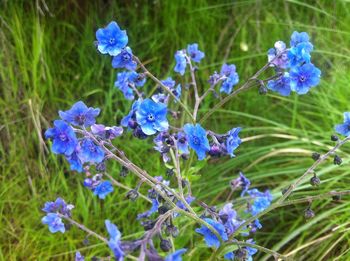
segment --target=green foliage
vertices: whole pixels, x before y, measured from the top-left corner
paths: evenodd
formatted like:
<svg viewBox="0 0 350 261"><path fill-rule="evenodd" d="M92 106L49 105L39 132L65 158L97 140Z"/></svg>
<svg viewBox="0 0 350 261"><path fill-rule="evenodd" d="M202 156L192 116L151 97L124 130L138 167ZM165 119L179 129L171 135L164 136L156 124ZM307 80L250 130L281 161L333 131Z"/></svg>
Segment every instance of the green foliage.
<svg viewBox="0 0 350 261"><path fill-rule="evenodd" d="M90 106L103 108L101 122L115 125L131 106L113 86L115 74L110 65L110 58L97 54L93 44L95 30L114 19L128 32L132 49L160 79L172 74L174 52L192 42L198 42L206 57L199 73L201 91L208 87L206 80L214 70L219 70L223 61L235 63L242 81L250 76L266 62L266 50L277 40L287 40L293 30L307 31L311 36L316 49L313 61L323 72L322 83L308 95L283 97L270 93L266 96L259 96L256 89L243 93L213 115L203 126L222 133L234 126L243 126L242 136L246 139L237 152L237 159L211 160L207 166L197 165L186 172L193 179L198 179L193 170L200 170L200 179L195 181L194 194L200 199L212 204L225 201L229 192L228 184L241 168L255 185L264 188L271 188L276 198L282 189L299 176L312 164L311 152L326 152L332 144L330 140L334 124L342 121L342 111L349 111L350 7L349 1L296 1L211 1L207 0L151 1L5 1L0 1L0 219L0 260L71 260L77 248L89 257L107 255L109 250L91 237L89 246L82 245L85 234L73 227L68 233L52 235L40 222L42 216L41 207L45 201L61 196L76 206L74 217L89 228L105 234L103 220L109 218L121 228L124 235L137 236L140 227L135 218L138 212L149 207L140 198L135 205L124 199L126 191L119 190L104 201L100 201L81 185L82 176L69 171L65 162L49 152L48 144L43 140L42 133L56 117L58 109L66 108L80 99ZM348 234L350 206L345 199L339 202L322 201L312 203L317 217L307 222L303 218L304 205L277 209L261 220L265 227L257 234L256 241L261 245L292 256L297 260L349 260L350 233ZM349 159L350 146L344 146L339 154L345 159L342 167L334 166L330 160L317 171L322 183L318 188L312 188L307 180L291 198L316 194L334 189L347 189L350 180ZM147 146L141 141L126 143L133 138L128 136L120 143L128 156L137 151L132 159L155 176L166 172L157 157L145 157L152 149L151 143ZM191 251L189 260L206 260L210 252L197 240L197 247ZM179 247L193 245L194 232L185 232L177 241ZM199 116L213 106L215 100L211 95L202 107ZM119 179L119 165L110 164L110 174ZM185 231L193 231L193 225L187 222L179 225ZM129 186L134 186L137 180L128 176L124 182ZM269 260L262 253L256 260ZM148 81L148 89L155 87Z"/></svg>

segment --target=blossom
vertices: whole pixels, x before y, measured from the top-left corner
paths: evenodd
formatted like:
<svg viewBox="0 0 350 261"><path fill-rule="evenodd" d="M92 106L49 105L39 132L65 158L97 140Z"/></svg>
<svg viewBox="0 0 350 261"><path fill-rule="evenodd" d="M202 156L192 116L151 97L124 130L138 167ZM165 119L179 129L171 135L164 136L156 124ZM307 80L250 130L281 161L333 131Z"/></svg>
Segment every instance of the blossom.
<svg viewBox="0 0 350 261"><path fill-rule="evenodd" d="M344 120L343 124L339 124L335 126L335 131L340 134L346 136L350 136L350 112L346 112L342 115L344 116Z"/></svg>
<svg viewBox="0 0 350 261"><path fill-rule="evenodd" d="M225 64L224 63L221 69L220 75L225 77L222 83L220 90L220 92L223 92L229 94L231 93L233 88L239 81L239 77L237 72L236 71L236 66L233 64L229 65Z"/></svg>
<svg viewBox="0 0 350 261"><path fill-rule="evenodd" d="M313 45L311 43L307 42L304 42L300 43L296 46L290 49L287 54L289 62L289 65L293 67L299 65L303 63L310 63L311 59L311 54L310 54L313 49Z"/></svg>
<svg viewBox="0 0 350 261"><path fill-rule="evenodd" d="M126 99L131 100L135 99L134 98L134 94L133 90L134 88L143 86L145 84L146 80L144 76L135 72L136 71L124 71L117 74L117 78L114 84L118 89L122 91Z"/></svg>
<svg viewBox="0 0 350 261"><path fill-rule="evenodd" d="M210 149L209 143L205 129L203 129L201 125L197 123L198 124L192 125L194 124L185 124L183 128L190 147L196 152L199 160L203 160L204 159L206 154Z"/></svg>
<svg viewBox="0 0 350 261"><path fill-rule="evenodd" d="M195 231L200 234L204 236L204 239L208 247L213 247L218 248L220 245L220 241L214 233L206 226L202 225L201 228L197 228ZM205 223L206 222L214 228L218 233L224 241L229 240L225 231L225 227L221 224L213 220L208 218L204 218Z"/></svg>
<svg viewBox="0 0 350 261"><path fill-rule="evenodd" d="M269 49L268 52L268 62L272 63L271 64L271 66L276 66L276 67L284 69L288 67L289 63L289 61L287 53L286 44L282 41L277 41L274 46L274 48Z"/></svg>
<svg viewBox="0 0 350 261"><path fill-rule="evenodd" d="M125 127L127 127L131 125L132 123L131 121L135 120L136 116L136 114L135 114L138 109L139 105L141 104L141 100L140 99L136 101L132 104L132 107L130 111L121 121L121 125Z"/></svg>
<svg viewBox="0 0 350 261"><path fill-rule="evenodd" d="M242 188L241 197L244 196L244 195L249 188L251 184L250 180L244 176L245 175L241 172L239 172L239 177L235 179L230 182L231 187L233 190L237 188L237 187L241 187Z"/></svg>
<svg viewBox="0 0 350 261"><path fill-rule="evenodd" d="M188 250L184 248L182 249L180 249L171 254L170 254L165 257L165 261L182 261L182 255Z"/></svg>
<svg viewBox="0 0 350 261"><path fill-rule="evenodd" d="M189 55L189 56L193 61L198 63L203 59L205 55L203 51L198 50L198 44L196 43L194 43L187 46L187 51Z"/></svg>
<svg viewBox="0 0 350 261"><path fill-rule="evenodd" d="M184 75L186 68L187 65L186 56L185 52L182 50L175 52L175 56L176 64L174 68L174 71L180 73L178 74Z"/></svg>
<svg viewBox="0 0 350 261"><path fill-rule="evenodd" d="M105 199L106 196L110 193L114 191L114 189L110 181L104 181L98 184L94 190L94 194L96 195L101 199Z"/></svg>
<svg viewBox="0 0 350 261"><path fill-rule="evenodd" d="M109 247L113 252L115 256L116 260L122 261L124 257L125 254L121 247L121 233L116 225L115 225L109 220L105 220L105 225L109 234L110 238L108 242L108 245Z"/></svg>
<svg viewBox="0 0 350 261"><path fill-rule="evenodd" d="M61 120L55 120L54 123L54 128L52 128L48 129L45 133L45 137L53 140L52 151L56 154L64 154L68 156L72 154L74 151L78 142L77 139L76 135L72 127L65 122Z"/></svg>
<svg viewBox="0 0 350 261"><path fill-rule="evenodd" d="M64 215L70 216L71 215L71 211L74 207L73 205L69 204L66 203L62 198L58 197L55 201L50 202L46 202L43 209L42 210L47 213L52 213L56 212L60 213Z"/></svg>
<svg viewBox="0 0 350 261"><path fill-rule="evenodd" d="M61 218L55 213L48 213L47 215L42 218L42 223L48 225L49 230L51 233L55 233L59 231L62 233L66 232L65 231L65 228L64 223L63 223Z"/></svg>
<svg viewBox="0 0 350 261"><path fill-rule="evenodd" d="M307 33L306 32L302 32L300 33L296 31L294 31L291 36L290 46L291 45L293 47L297 46L300 43L309 42L309 37Z"/></svg>
<svg viewBox="0 0 350 261"><path fill-rule="evenodd" d="M161 83L170 89L173 89L176 83L171 77L166 78L165 80L161 80Z"/></svg>
<svg viewBox="0 0 350 261"><path fill-rule="evenodd" d="M112 67L115 68L124 68L132 71L136 69L137 65L136 61L133 60L133 56L132 51L129 47L126 47L116 56L113 57L112 62Z"/></svg>
<svg viewBox="0 0 350 261"><path fill-rule="evenodd" d="M288 73L283 73L285 74L275 80L272 80L268 81L267 86L267 88L278 93L283 96L289 96L291 92L290 82L290 78Z"/></svg>
<svg viewBox="0 0 350 261"><path fill-rule="evenodd" d="M272 200L272 196L268 190L263 193L256 189L251 189L253 190L248 190L247 193L253 198L253 202L250 207L250 211L253 216L254 216L266 209L266 208L270 206Z"/></svg>
<svg viewBox="0 0 350 261"><path fill-rule="evenodd" d="M227 260L235 260L235 256L237 255L239 260L243 259L247 261L253 261L252 256L257 253L258 250L254 248L246 246L247 247L243 247L234 252L229 252L224 255L224 258ZM248 243L254 244L254 241L251 239L249 239L245 241ZM239 252L241 253L238 253Z"/></svg>
<svg viewBox="0 0 350 261"><path fill-rule="evenodd" d="M91 126L91 131L93 134L98 136L103 139L113 139L122 135L123 131L123 129L124 128L115 126L109 127L107 127L101 124L95 124Z"/></svg>
<svg viewBox="0 0 350 261"><path fill-rule="evenodd" d="M99 51L103 54L108 54L112 56L117 56L127 44L128 42L128 37L125 30L121 30L116 22L112 21L105 28L101 28L96 31L97 47Z"/></svg>
<svg viewBox="0 0 350 261"><path fill-rule="evenodd" d="M166 105L161 103L157 103L150 99L146 99L141 102L136 113L136 119L142 130L146 135L152 135L159 131L166 131L169 126L168 121L166 117L167 113L167 109Z"/></svg>
<svg viewBox="0 0 350 261"><path fill-rule="evenodd" d="M151 216L152 214L157 212L159 207L159 203L157 199L152 199L152 207L147 211L143 213L137 215L137 219L139 220L140 219L146 218Z"/></svg>
<svg viewBox="0 0 350 261"><path fill-rule="evenodd" d="M310 88L315 86L319 84L321 73L321 71L316 67L313 64L309 63L310 64L305 64L301 66L293 67L291 68L290 73L290 82L291 90L296 92L299 94L306 94L309 90Z"/></svg>
<svg viewBox="0 0 350 261"><path fill-rule="evenodd" d="M78 153L79 157L82 162L99 163L103 161L105 153L104 152L99 146L95 145L95 143L90 139L83 139L81 143L80 144L80 148Z"/></svg>
<svg viewBox="0 0 350 261"><path fill-rule="evenodd" d="M242 221L238 220L237 214L235 210L231 207L233 207L233 204L231 203L227 203L219 212L220 222L224 225L226 229L226 233L229 235L236 231L236 229L245 221Z"/></svg>
<svg viewBox="0 0 350 261"><path fill-rule="evenodd" d="M85 260L84 255L83 257L79 251L77 251L75 257L75 261L84 261Z"/></svg>
<svg viewBox="0 0 350 261"><path fill-rule="evenodd" d="M177 138L176 143L177 149L180 154L189 154L188 143L188 139L187 141L186 134L184 132L181 132L177 133Z"/></svg>
<svg viewBox="0 0 350 261"><path fill-rule="evenodd" d="M63 120L74 125L79 126L89 127L90 126L96 122L95 117L99 115L101 109L97 108L91 108L93 107L88 108L82 101L79 101L73 105L70 110L64 111L59 111L59 115L61 118Z"/></svg>
<svg viewBox="0 0 350 261"><path fill-rule="evenodd" d="M240 127L236 127L238 128L234 128L228 132L228 135L226 141L226 148L227 152L231 157L235 157L235 155L233 153L236 148L241 144L241 140L238 135L241 129Z"/></svg>
<svg viewBox="0 0 350 261"><path fill-rule="evenodd" d="M83 164L78 155L76 151L71 154L72 155L66 156L66 158L70 165L70 169L73 171L75 171L79 172L79 173L83 171Z"/></svg>

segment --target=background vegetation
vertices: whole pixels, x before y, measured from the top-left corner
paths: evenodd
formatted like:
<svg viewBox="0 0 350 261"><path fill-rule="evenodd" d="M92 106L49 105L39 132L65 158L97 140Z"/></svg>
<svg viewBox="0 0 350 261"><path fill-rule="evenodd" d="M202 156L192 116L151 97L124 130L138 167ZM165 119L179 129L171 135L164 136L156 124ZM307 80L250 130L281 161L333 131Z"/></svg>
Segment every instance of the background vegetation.
<svg viewBox="0 0 350 261"><path fill-rule="evenodd" d="M75 101L82 100L91 106L103 108L99 122L115 125L131 106L114 87L115 71L111 69L110 58L97 53L93 44L95 30L114 19L128 32L130 46L155 74L162 78L173 76L174 52L192 42L198 42L206 57L200 68L202 90L208 87L206 80L213 71L218 70L223 62L235 63L242 82L266 63L266 51L278 40L289 41L290 34L295 30L309 32L316 50L312 60L323 72L321 84L307 95L283 97L271 93L262 97L253 89L240 95L211 117L204 126L218 132L224 132L235 126L243 127L242 137L246 139L237 152L237 158L214 161L201 169L199 179L194 187L194 195L212 204L224 202L229 191L228 184L241 168L255 185L261 189L270 188L276 198L282 189L301 174L312 162L310 156L313 151L324 152L332 145L330 138L334 124L342 122L342 111L349 111L350 18L350 1L259 0L215 1L204 0L148 1L85 1L81 0L59 1L13 1L1 0L0 5L0 247L0 260L72 260L77 248L87 257L108 255L109 249L91 238L89 246L83 244L84 234L75 228L64 234L50 234L40 221L43 214L40 209L45 201L61 196L76 206L73 216L91 229L106 234L102 220L109 218L121 228L124 235L134 236L141 229L135 218L136 214L149 207L140 199L135 204L124 200L125 191L118 190L104 201L96 199L82 184L83 176L71 172L63 159L49 153L48 144L43 140L42 133L57 116L57 109L68 109ZM257 233L256 240L259 244L291 256L298 260L350 260L349 207L348 197L339 202L325 201L312 203L317 216L307 223L303 216L306 204L276 210L262 219L263 229ZM350 147L345 145L340 154L344 159L343 166L335 167L330 160L317 171L322 180L321 186L315 190L306 182L293 196L312 195L334 189L348 189L350 178L349 157ZM131 137L119 141L128 155L154 175L163 174L164 170L157 155L150 157L151 143L130 141ZM178 247L196 245L187 260L206 260L208 252L192 231L193 225L181 224L187 229L176 242ZM202 108L200 115L214 104L215 100L211 96ZM119 166L110 165L110 174L119 179ZM125 182L131 186L135 184L133 177L127 177ZM269 260L265 255L259 254L256 260ZM149 80L148 88L153 87Z"/></svg>

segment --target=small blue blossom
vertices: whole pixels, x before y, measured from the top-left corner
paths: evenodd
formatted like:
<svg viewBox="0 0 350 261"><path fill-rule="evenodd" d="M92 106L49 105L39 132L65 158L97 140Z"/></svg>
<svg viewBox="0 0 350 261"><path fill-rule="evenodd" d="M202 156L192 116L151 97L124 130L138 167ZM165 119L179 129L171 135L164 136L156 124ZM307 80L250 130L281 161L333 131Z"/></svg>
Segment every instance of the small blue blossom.
<svg viewBox="0 0 350 261"><path fill-rule="evenodd" d="M218 248L220 245L220 241L214 233L207 227L203 225L202 224L201 228L197 228L195 231L200 234L204 236L205 241L208 247L213 247ZM213 227L217 231L224 241L229 240L225 231L225 227L221 224L213 220L208 218L204 218L205 221Z"/></svg>
<svg viewBox="0 0 350 261"><path fill-rule="evenodd" d="M198 50L198 45L199 44L195 43L187 46L187 51L189 55L189 56L193 61L198 63L203 59L205 55L203 51Z"/></svg>
<svg viewBox="0 0 350 261"><path fill-rule="evenodd" d="M227 234L230 235L236 231L236 230L244 221L238 219L236 211L232 208L233 206L233 204L231 203L227 203L219 212L220 222L225 226Z"/></svg>
<svg viewBox="0 0 350 261"><path fill-rule="evenodd" d="M66 156L66 158L70 165L70 169L73 171L75 171L79 172L79 173L83 171L83 164L80 159L76 151L71 154L72 155Z"/></svg>
<svg viewBox="0 0 350 261"><path fill-rule="evenodd" d="M125 127L130 127L130 121L135 120L136 120L136 111L138 110L140 103L141 105L141 101L140 99L136 101L132 104L132 107L130 111L121 121L121 125Z"/></svg>
<svg viewBox="0 0 350 261"><path fill-rule="evenodd" d="M289 64L291 67L300 65L301 64L306 63L310 63L311 59L311 54L310 54L313 49L313 47L311 43L307 42L303 42L301 43L300 43L296 46L290 49L287 54L289 60Z"/></svg>
<svg viewBox="0 0 350 261"><path fill-rule="evenodd" d="M103 161L105 155L103 150L98 146L90 139L83 139L81 143L80 144L80 148L78 154L78 155L80 159L83 163L87 162L94 163L99 163Z"/></svg>
<svg viewBox="0 0 350 261"><path fill-rule="evenodd" d="M283 73L285 74L275 80L272 80L268 81L267 86L267 88L278 93L283 96L289 96L291 92L290 82L290 78L288 73Z"/></svg>
<svg viewBox="0 0 350 261"><path fill-rule="evenodd" d="M174 94L176 98L175 102L180 99L182 93L182 89L181 84L178 84L174 90L173 89L173 94Z"/></svg>
<svg viewBox="0 0 350 261"><path fill-rule="evenodd" d="M161 79L161 83L170 89L173 89L175 86L176 82L170 77L166 78L168 79L162 80Z"/></svg>
<svg viewBox="0 0 350 261"><path fill-rule="evenodd" d="M89 127L90 126L96 122L95 117L99 116L100 110L99 108L91 108L93 107L88 108L82 101L78 101L78 102L74 104L70 110L64 111L59 111L59 115L61 118L63 120L74 125L79 126Z"/></svg>
<svg viewBox="0 0 350 261"><path fill-rule="evenodd" d="M66 203L63 199L59 197L59 198L55 199L57 200L53 202L46 202L43 209L41 209L45 212L49 213L61 211L62 209L66 208Z"/></svg>
<svg viewBox="0 0 350 261"><path fill-rule="evenodd" d="M71 155L74 151L77 145L78 141L75 133L72 127L65 122L61 120L55 120L54 123L54 128L52 128L48 129L45 133L45 137L48 138L52 139L53 142L52 147L52 152L56 154L63 154L67 156Z"/></svg>
<svg viewBox="0 0 350 261"><path fill-rule="evenodd" d="M209 143L205 129L203 129L201 125L197 123L196 125L190 124L185 124L183 128L190 147L196 152L199 160L203 160L205 158L206 154L210 149Z"/></svg>
<svg viewBox="0 0 350 261"><path fill-rule="evenodd" d="M63 233L65 232L65 228L64 223L63 223L61 218L55 213L48 213L47 215L42 218L42 223L48 225L49 230L51 233L55 233L59 231L59 232Z"/></svg>
<svg viewBox="0 0 350 261"><path fill-rule="evenodd" d="M139 219L137 220L150 217L152 214L157 212L159 207L159 203L157 199L152 199L152 207L147 211L143 213L137 215L137 219Z"/></svg>
<svg viewBox="0 0 350 261"><path fill-rule="evenodd" d="M114 189L110 181L104 181L99 184L99 186L98 184L94 190L94 194L98 196L101 199L105 199L106 196L110 193L114 191Z"/></svg>
<svg viewBox="0 0 350 261"><path fill-rule="evenodd" d="M237 72L236 71L236 66L233 64L229 65L225 64L224 63L221 69L220 75L225 77L222 83L220 90L220 92L223 92L229 94L232 92L233 88L239 81L239 77Z"/></svg>
<svg viewBox="0 0 350 261"><path fill-rule="evenodd" d="M239 172L239 177L235 179L230 182L231 187L234 191L237 187L241 187L242 188L241 197L246 193L249 188L251 184L250 180L244 176L245 175L241 172Z"/></svg>
<svg viewBox="0 0 350 261"><path fill-rule="evenodd" d="M107 127L101 124L95 124L91 126L91 131L93 134L98 136L103 139L113 139L122 135L123 133L123 129L124 128L115 126L109 127Z"/></svg>
<svg viewBox="0 0 350 261"><path fill-rule="evenodd" d="M301 43L309 42L309 37L307 33L306 32L302 32L300 33L296 31L294 31L291 36L290 46L291 45L293 47L297 46L300 42Z"/></svg>
<svg viewBox="0 0 350 261"><path fill-rule="evenodd" d="M133 56L132 51L129 47L127 47L121 51L118 55L113 57L112 62L112 67L115 68L124 68L128 70L133 71L136 69L137 65L136 61L133 60Z"/></svg>
<svg viewBox="0 0 350 261"><path fill-rule="evenodd" d="M110 220L105 220L105 225L110 236L108 243L109 248L112 250L115 256L116 260L122 261L125 255L125 254L121 247L121 232L119 231L117 226L110 222Z"/></svg>
<svg viewBox="0 0 350 261"><path fill-rule="evenodd" d="M184 248L182 249L180 249L171 254L169 254L169 255L165 257L165 261L182 261L182 255L188 250Z"/></svg>
<svg viewBox="0 0 350 261"><path fill-rule="evenodd" d="M272 63L271 67L272 66L276 66L276 67L284 69L288 67L289 65L289 59L287 53L286 44L282 41L277 41L274 46L274 48L269 49L268 52L268 62Z"/></svg>
<svg viewBox="0 0 350 261"><path fill-rule="evenodd" d="M136 119L142 130L146 135L152 135L159 131L166 131L169 126L168 121L166 117L167 113L167 108L165 104L161 103L157 103L150 99L146 99L141 102L136 113Z"/></svg>
<svg viewBox="0 0 350 261"><path fill-rule="evenodd" d="M254 216L261 212L270 206L272 200L272 196L268 190L263 193L256 189L251 189L253 190L248 190L247 193L253 198L253 202L250 207L250 211L253 216Z"/></svg>
<svg viewBox="0 0 350 261"><path fill-rule="evenodd" d="M121 52L123 48L125 48L128 42L128 37L125 30L121 30L116 22L112 21L107 26L107 27L96 30L97 47L99 51L103 54L108 54L112 56L116 56Z"/></svg>
<svg viewBox="0 0 350 261"><path fill-rule="evenodd" d="M144 86L144 85L146 82L146 78L144 74L140 74L134 71L130 71L132 72L129 72L129 80L130 82L135 84L136 87L140 87Z"/></svg>
<svg viewBox="0 0 350 261"><path fill-rule="evenodd" d="M235 128L234 128L228 132L228 135L226 141L226 148L227 152L231 157L235 157L235 155L233 153L236 148L241 144L241 140L238 135L241 130L241 128L239 127Z"/></svg>
<svg viewBox="0 0 350 261"><path fill-rule="evenodd" d="M134 98L134 93L133 88L140 87L144 85L146 81L145 77L144 77L140 74L139 74L134 71L124 71L117 74L117 79L114 84L118 89L122 91L126 99L131 100L135 99Z"/></svg>
<svg viewBox="0 0 350 261"><path fill-rule="evenodd" d="M184 132L179 132L177 135L177 139L176 143L178 151L181 154L189 154L188 141Z"/></svg>
<svg viewBox="0 0 350 261"><path fill-rule="evenodd" d="M305 64L301 66L292 67L290 71L290 82L291 90L296 92L299 94L306 94L309 90L310 88L315 86L319 84L320 80L321 72L317 67L310 63L309 64Z"/></svg>
<svg viewBox="0 0 350 261"><path fill-rule="evenodd" d="M350 112L346 112L342 115L344 116L344 120L343 124L339 124L335 126L335 131L340 134L346 136L350 136Z"/></svg>
<svg viewBox="0 0 350 261"><path fill-rule="evenodd" d="M258 250L254 248L250 247L242 247L241 249L245 250L246 251L245 253L244 260L247 261L253 261L252 256L257 253ZM235 253L233 252L229 252L225 254L224 257L227 260L235 260ZM248 243L254 244L254 241L251 239L249 239L245 241Z"/></svg>
<svg viewBox="0 0 350 261"><path fill-rule="evenodd" d="M77 251L75 257L75 261L84 261L85 260L84 255L83 257L79 251Z"/></svg>
<svg viewBox="0 0 350 261"><path fill-rule="evenodd" d="M186 211L188 210L186 206L184 205L182 201L177 201L176 203L177 207ZM191 205L191 204L195 199L195 197L189 195L185 197L186 202L190 205ZM174 215L174 217L178 217L179 215L179 213L175 212Z"/></svg>
<svg viewBox="0 0 350 261"><path fill-rule="evenodd" d="M185 52L182 50L175 52L175 56L176 64L174 68L174 71L180 73L178 74L184 75L186 68L187 65L186 56Z"/></svg>

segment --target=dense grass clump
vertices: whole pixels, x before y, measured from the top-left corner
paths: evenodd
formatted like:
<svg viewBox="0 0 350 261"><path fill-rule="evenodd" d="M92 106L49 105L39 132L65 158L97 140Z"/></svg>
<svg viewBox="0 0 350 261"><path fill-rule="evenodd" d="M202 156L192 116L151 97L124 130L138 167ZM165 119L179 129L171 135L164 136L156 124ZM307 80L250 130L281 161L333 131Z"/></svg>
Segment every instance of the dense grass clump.
<svg viewBox="0 0 350 261"><path fill-rule="evenodd" d="M242 126L244 142L237 152L237 158L214 161L205 166L197 166L195 194L201 199L214 204L225 200L229 191L228 183L240 169L260 188L270 188L276 197L282 189L298 177L312 164L311 152L326 152L334 144L330 140L334 124L342 122L342 111L350 111L349 99L350 95L350 3L346 1L300 1L296 0L280 1L211 1L205 0L151 1L92 1L0 1L0 244L0 260L72 260L76 247L88 257L108 255L108 248L91 238L88 246L83 245L84 233L73 227L69 233L52 235L40 222L42 216L41 207L45 201L61 196L76 206L76 220L105 235L103 220L107 218L114 219L123 230L123 234L134 236L139 229L136 214L147 208L142 201L132 204L125 200L125 191L117 191L102 202L81 186L82 177L70 171L66 163L49 152L49 147L42 134L56 116L58 109L68 109L75 101L82 100L90 106L102 108L102 122L113 125L129 110L130 105L114 87L115 71L111 69L109 58L98 54L93 44L95 30L114 19L127 30L133 50L160 79L174 74L168 63L173 60L174 52L192 42L198 42L206 55L199 73L204 80L225 61L236 64L241 80L247 79L266 62L266 51L278 40L288 41L293 30L309 32L316 49L312 60L323 72L322 83L305 96L280 97L272 93L261 97L255 88L241 94L218 111L202 125L219 132L224 132L233 126ZM350 260L349 248L350 240L349 227L350 205L347 197L337 202L326 201L314 202L312 206L317 216L307 223L303 216L307 204L277 209L261 220L265 227L257 234L256 241L261 245L276 250L297 260ZM344 160L342 167L335 166L329 161L317 170L322 184L315 190L306 181L295 194L299 196L314 195L334 189L347 189L350 179L349 146L344 146L339 154ZM158 156L147 157L153 145L138 141L129 142L125 137L121 144L134 161L156 176L165 171ZM209 252L200 242L190 254L190 260L205 260ZM179 247L193 244L194 233L187 232L180 235ZM199 118L215 103L213 95L200 110ZM119 165L109 166L111 176L119 177ZM124 183L134 187L136 180L128 176ZM182 224L186 231L194 231L192 224ZM205 80L199 83L201 90L208 87ZM269 260L261 253L256 260ZM154 88L149 81L147 88Z"/></svg>

